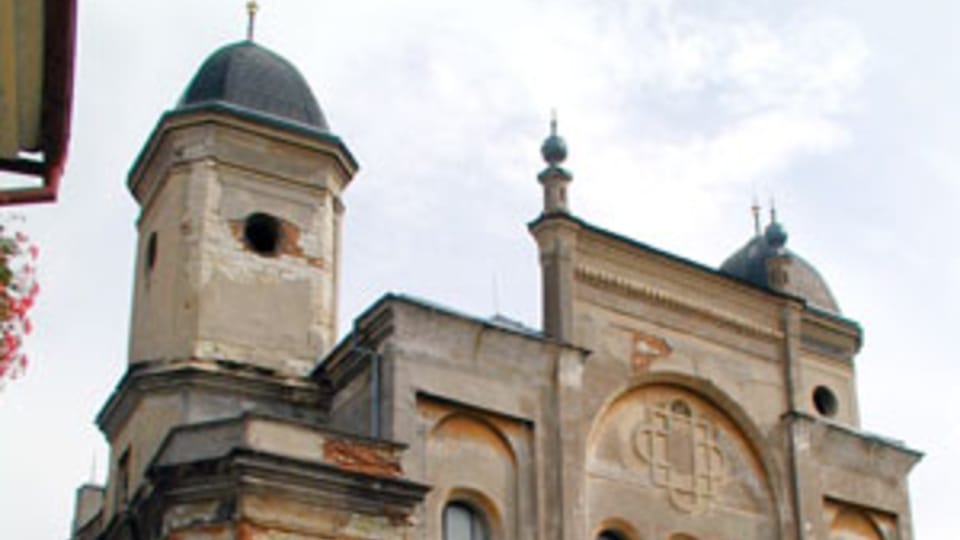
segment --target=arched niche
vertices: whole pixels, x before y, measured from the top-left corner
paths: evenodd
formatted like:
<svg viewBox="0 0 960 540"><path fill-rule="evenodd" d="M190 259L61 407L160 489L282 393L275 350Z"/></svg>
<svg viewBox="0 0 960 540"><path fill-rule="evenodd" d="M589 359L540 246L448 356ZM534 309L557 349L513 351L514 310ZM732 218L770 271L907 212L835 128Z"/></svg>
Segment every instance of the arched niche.
<svg viewBox="0 0 960 540"><path fill-rule="evenodd" d="M627 520L620 517L611 517L602 520L599 526L595 527L595 531L590 535L590 539L603 540L613 539L618 540L642 540L641 536L634 526Z"/></svg>
<svg viewBox="0 0 960 540"><path fill-rule="evenodd" d="M491 538L495 540L512 537L511 531L515 529L518 479L516 455L509 440L496 425L481 416L467 413L455 412L440 418L430 430L427 438L426 453L427 475L428 481L434 488L428 498L428 505L436 523L441 525L443 508L451 502L460 501L482 511L489 521Z"/></svg>
<svg viewBox="0 0 960 540"><path fill-rule="evenodd" d="M442 540L492 540L501 536L499 532L502 527L495 506L482 494L470 490L451 493L450 497L443 507L442 524Z"/></svg>
<svg viewBox="0 0 960 540"><path fill-rule="evenodd" d="M830 533L829 540L886 540L887 536L883 534L879 525L864 511L848 507L837 511L830 525Z"/></svg>
<svg viewBox="0 0 960 540"><path fill-rule="evenodd" d="M707 383L675 377L643 381L612 396L595 418L587 440L587 498L591 516L619 515L642 531L655 531L656 537L668 537L670 531L683 530L699 537L722 539L771 538L780 537L781 525L780 506L777 502L772 458L764 450L757 430L734 402Z"/></svg>

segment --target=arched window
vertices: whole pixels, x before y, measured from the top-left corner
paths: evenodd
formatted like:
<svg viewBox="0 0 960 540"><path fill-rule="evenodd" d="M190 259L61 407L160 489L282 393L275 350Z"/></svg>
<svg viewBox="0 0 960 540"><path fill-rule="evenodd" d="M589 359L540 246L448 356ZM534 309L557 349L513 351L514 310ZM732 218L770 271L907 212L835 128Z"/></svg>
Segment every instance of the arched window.
<svg viewBox="0 0 960 540"><path fill-rule="evenodd" d="M597 540L624 540L623 535L611 530L604 530L597 536Z"/></svg>
<svg viewBox="0 0 960 540"><path fill-rule="evenodd" d="M473 506L460 502L451 502L445 507L443 517L443 540L490 540L489 529L485 516Z"/></svg>

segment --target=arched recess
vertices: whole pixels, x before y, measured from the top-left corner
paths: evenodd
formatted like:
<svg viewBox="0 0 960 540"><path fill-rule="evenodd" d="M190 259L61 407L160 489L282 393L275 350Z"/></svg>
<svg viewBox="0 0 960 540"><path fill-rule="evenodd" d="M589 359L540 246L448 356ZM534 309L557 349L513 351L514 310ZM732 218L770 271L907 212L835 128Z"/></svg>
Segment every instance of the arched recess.
<svg viewBox="0 0 960 540"><path fill-rule="evenodd" d="M886 538L878 525L865 512L850 508L846 508L837 513L831 524L829 540L885 540Z"/></svg>
<svg viewBox="0 0 960 540"><path fill-rule="evenodd" d="M479 528L476 523L471 523L471 528L474 533L470 536L491 540L503 538L503 524L501 511L494 502L482 493L467 488L456 488L451 491L442 507L441 523L443 532L439 538L449 540L447 534L447 512L453 507L459 507L467 509L473 519L479 520Z"/></svg>
<svg viewBox="0 0 960 540"><path fill-rule="evenodd" d="M612 536L618 540L642 540L642 538L634 526L628 521L620 517L610 517L602 520L589 537L590 539L605 540L604 533L612 533L608 537Z"/></svg>
<svg viewBox="0 0 960 540"><path fill-rule="evenodd" d="M595 415L586 441L587 491L591 518L607 515L621 515L644 530L670 531L685 530L697 535L715 538L744 538L742 531L749 530L759 538L780 537L784 520L776 462L762 435L740 406L711 382L685 375L657 373L640 377L611 395Z"/></svg>
<svg viewBox="0 0 960 540"><path fill-rule="evenodd" d="M517 524L518 470L516 454L510 441L496 425L479 415L454 411L438 420L428 434L426 449L427 478L433 489L427 499L427 507L434 525L429 527L439 533L444 507L451 502L463 502L483 512L489 522L491 539L500 540L512 537ZM430 537L442 538L438 533Z"/></svg>

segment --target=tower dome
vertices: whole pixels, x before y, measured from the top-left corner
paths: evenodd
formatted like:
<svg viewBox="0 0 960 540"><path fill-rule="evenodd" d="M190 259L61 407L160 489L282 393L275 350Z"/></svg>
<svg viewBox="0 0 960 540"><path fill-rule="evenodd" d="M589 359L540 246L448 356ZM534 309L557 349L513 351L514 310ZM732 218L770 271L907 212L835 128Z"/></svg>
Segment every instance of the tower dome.
<svg viewBox="0 0 960 540"><path fill-rule="evenodd" d="M275 53L251 41L247 40L224 46L209 56L192 79L175 109L182 110L214 106L224 106L237 112L286 122L290 122L322 132L329 132L329 126L308 84L296 68L287 60Z"/></svg>
<svg viewBox="0 0 960 540"><path fill-rule="evenodd" d="M784 227L773 219L762 234L757 234L742 247L724 261L720 268L720 272L756 285L786 293L803 299L815 306L828 311L839 314L840 309L826 282L813 265L785 247L788 236Z"/></svg>

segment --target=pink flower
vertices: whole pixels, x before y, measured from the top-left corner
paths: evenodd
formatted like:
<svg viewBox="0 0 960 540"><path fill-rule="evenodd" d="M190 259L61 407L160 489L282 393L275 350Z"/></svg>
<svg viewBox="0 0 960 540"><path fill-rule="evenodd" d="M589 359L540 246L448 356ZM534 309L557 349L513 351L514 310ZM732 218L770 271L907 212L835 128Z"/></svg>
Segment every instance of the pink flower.
<svg viewBox="0 0 960 540"><path fill-rule="evenodd" d="M25 372L29 362L27 356L21 349L24 336L31 334L33 330L32 320L28 316L28 312L34 305L40 288L36 281L36 261L39 255L39 248L31 242L28 235L20 231L15 232L0 222L0 266L4 271L6 285L0 283L0 391L2 391L4 380L17 378Z"/></svg>

